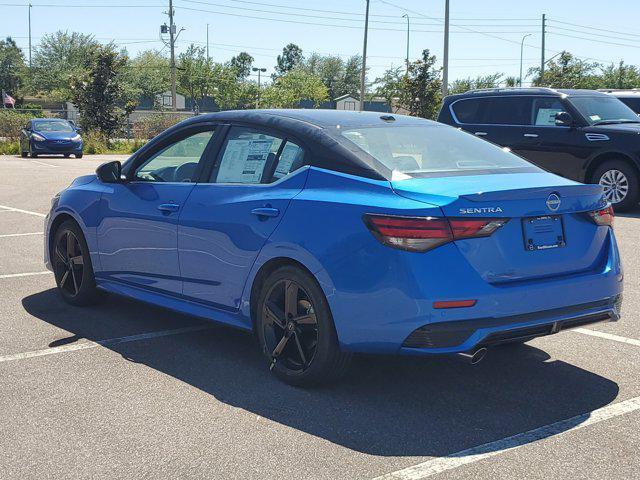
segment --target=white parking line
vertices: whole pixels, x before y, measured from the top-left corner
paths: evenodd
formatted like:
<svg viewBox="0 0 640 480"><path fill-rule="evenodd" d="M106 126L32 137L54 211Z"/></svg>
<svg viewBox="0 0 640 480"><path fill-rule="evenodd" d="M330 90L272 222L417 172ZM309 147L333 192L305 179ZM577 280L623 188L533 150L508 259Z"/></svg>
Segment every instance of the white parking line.
<svg viewBox="0 0 640 480"><path fill-rule="evenodd" d="M616 417L640 410L640 396L617 403L608 405L598 409L525 432L451 454L445 457L437 458L394 472L376 478L375 480L420 480L450 470L508 452L512 450L537 441L576 430Z"/></svg>
<svg viewBox="0 0 640 480"><path fill-rule="evenodd" d="M4 234L0 234L0 238L19 237L24 236L43 235L43 232L30 232L28 233L22 233Z"/></svg>
<svg viewBox="0 0 640 480"><path fill-rule="evenodd" d="M16 278L20 277L35 276L42 275L51 274L52 272L48 270L45 271L20 273L8 274L0 274L0 279Z"/></svg>
<svg viewBox="0 0 640 480"><path fill-rule="evenodd" d="M4 355L0 355L0 363L4 362L20 360L49 355L80 350L98 347L99 346L109 346L143 340L156 338L209 329L215 326L211 324L206 325L202 325L169 330L151 332L128 336L102 340L98 341L88 341L80 343L66 345L40 350Z"/></svg>
<svg viewBox="0 0 640 480"><path fill-rule="evenodd" d="M59 166L57 165L49 164L47 163L34 160L33 160L30 162L45 166L57 168Z"/></svg>
<svg viewBox="0 0 640 480"><path fill-rule="evenodd" d="M2 205L0 205L0 209L2 209L6 211L10 211L28 214L37 216L41 217L45 217L47 215L40 213L16 208Z"/></svg>
<svg viewBox="0 0 640 480"><path fill-rule="evenodd" d="M570 331L572 331L583 334L606 339L636 346L640 346L640 340L624 337L604 332L597 331L583 328L577 328Z"/></svg>

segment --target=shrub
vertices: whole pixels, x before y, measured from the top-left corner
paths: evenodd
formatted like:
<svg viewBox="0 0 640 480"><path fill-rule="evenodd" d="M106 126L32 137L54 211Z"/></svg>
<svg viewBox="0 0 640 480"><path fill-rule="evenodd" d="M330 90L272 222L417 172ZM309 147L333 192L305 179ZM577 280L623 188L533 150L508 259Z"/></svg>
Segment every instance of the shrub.
<svg viewBox="0 0 640 480"><path fill-rule="evenodd" d="M87 154L102 154L108 152L108 141L107 137L103 134L93 131L95 132L87 132L82 135L84 145L83 152Z"/></svg>
<svg viewBox="0 0 640 480"><path fill-rule="evenodd" d="M0 141L0 154L5 155L15 155L20 153L20 148L18 140L9 140L5 141Z"/></svg>
<svg viewBox="0 0 640 480"><path fill-rule="evenodd" d="M134 123L132 128L133 132L133 136L137 139L150 139L184 119L184 115L176 114L167 114L157 113L142 117Z"/></svg>
<svg viewBox="0 0 640 480"><path fill-rule="evenodd" d="M19 138L21 131L30 119L34 116L28 113L21 113L11 109L0 109L0 137L5 137L11 139L15 139Z"/></svg>

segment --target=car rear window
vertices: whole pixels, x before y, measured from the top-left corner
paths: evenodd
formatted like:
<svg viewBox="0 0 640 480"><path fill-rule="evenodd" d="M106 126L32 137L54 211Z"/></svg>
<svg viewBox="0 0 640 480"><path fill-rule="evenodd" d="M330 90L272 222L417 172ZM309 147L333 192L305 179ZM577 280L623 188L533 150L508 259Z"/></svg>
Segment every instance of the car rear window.
<svg viewBox="0 0 640 480"><path fill-rule="evenodd" d="M400 173L409 176L433 176L466 175L493 173L508 173L514 171L541 171L536 167L505 149L454 128L436 124L426 124L422 126L383 126L354 128L341 131L341 135L373 157L394 173Z"/></svg>

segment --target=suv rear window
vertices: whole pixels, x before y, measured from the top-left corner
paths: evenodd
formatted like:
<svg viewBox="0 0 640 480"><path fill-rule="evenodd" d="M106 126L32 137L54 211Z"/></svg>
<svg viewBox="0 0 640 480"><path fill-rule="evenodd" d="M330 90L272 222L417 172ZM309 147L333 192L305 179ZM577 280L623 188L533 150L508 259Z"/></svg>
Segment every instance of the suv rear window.
<svg viewBox="0 0 640 480"><path fill-rule="evenodd" d="M458 123L469 124L522 125L531 125L532 98L527 96L503 96L501 97L488 97L464 99L456 101L452 104L452 108Z"/></svg>

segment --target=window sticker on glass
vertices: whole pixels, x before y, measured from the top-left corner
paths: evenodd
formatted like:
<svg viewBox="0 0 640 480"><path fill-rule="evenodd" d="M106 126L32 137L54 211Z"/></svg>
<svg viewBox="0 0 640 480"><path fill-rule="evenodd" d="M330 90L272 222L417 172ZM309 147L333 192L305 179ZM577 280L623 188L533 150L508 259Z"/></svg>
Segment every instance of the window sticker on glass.
<svg viewBox="0 0 640 480"><path fill-rule="evenodd" d="M271 138L267 139L245 139L229 140L225 149L217 177L217 183L260 183L267 159L273 143L275 139Z"/></svg>
<svg viewBox="0 0 640 480"><path fill-rule="evenodd" d="M534 125L542 125L551 126L555 125L555 115L562 110L559 109L551 108L540 108L537 112L536 120Z"/></svg>
<svg viewBox="0 0 640 480"><path fill-rule="evenodd" d="M279 179L285 176L289 173L294 162L301 156L303 152L301 148L297 145L291 142L287 142L284 147L280 155L279 161L276 169L274 173L275 178Z"/></svg>
<svg viewBox="0 0 640 480"><path fill-rule="evenodd" d="M595 122L601 120L601 117L598 115L591 115L588 117L592 120L591 121Z"/></svg>

